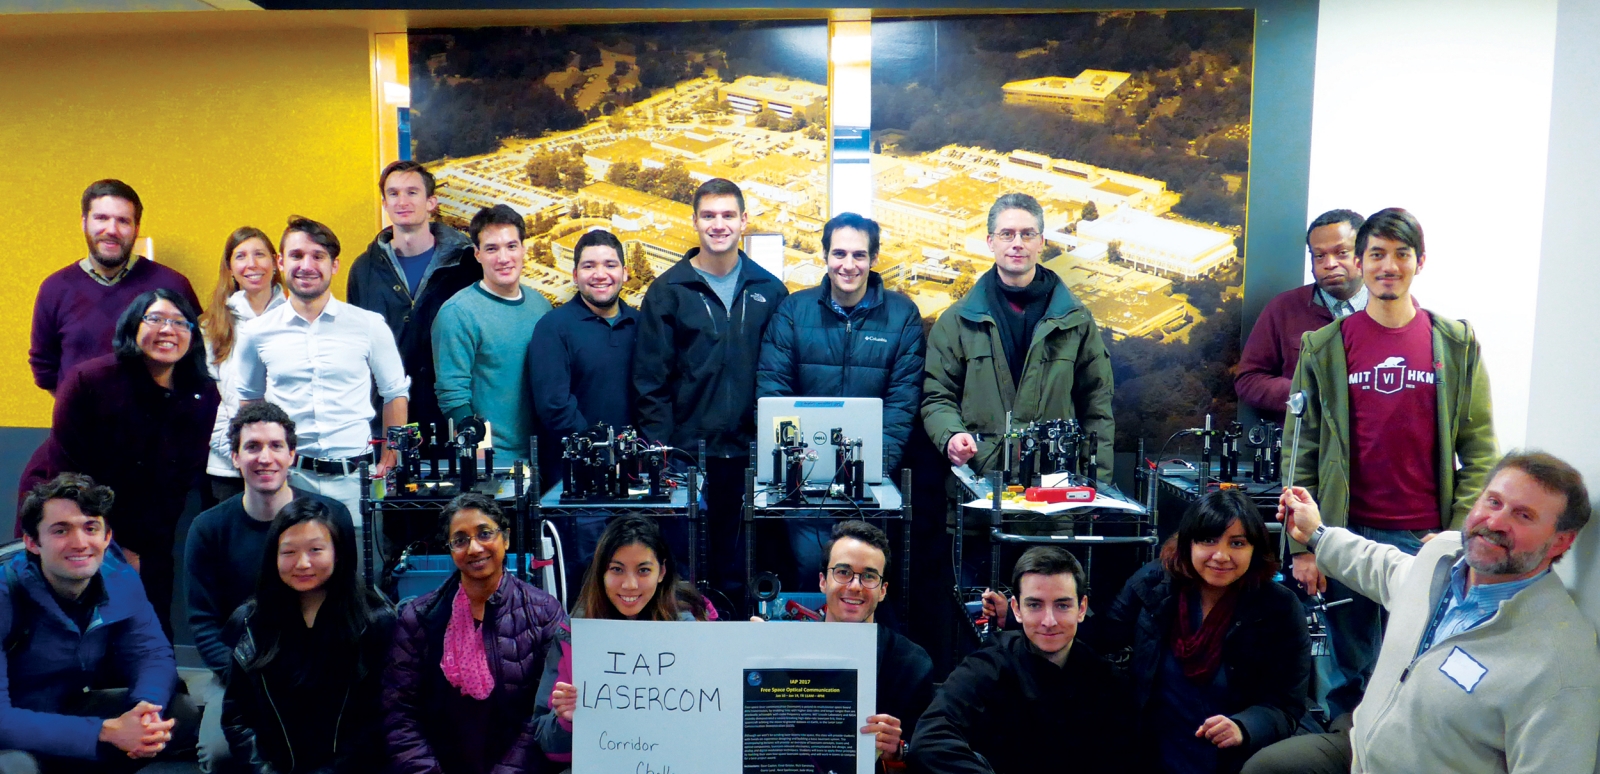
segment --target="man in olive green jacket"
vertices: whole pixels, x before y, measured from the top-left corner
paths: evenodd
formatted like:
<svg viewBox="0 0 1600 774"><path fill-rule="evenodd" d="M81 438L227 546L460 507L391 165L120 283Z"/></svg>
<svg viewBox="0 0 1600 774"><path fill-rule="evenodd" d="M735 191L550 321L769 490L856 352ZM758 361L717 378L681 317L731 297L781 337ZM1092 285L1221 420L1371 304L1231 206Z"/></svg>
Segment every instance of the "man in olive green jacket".
<svg viewBox="0 0 1600 774"><path fill-rule="evenodd" d="M1089 312L1052 271L1037 265L1042 246L1043 212L1036 200L1024 194L1006 194L990 210L988 243L997 256L995 269L982 275L965 297L942 313L929 337L921 414L927 434L953 465L968 464L979 476L1000 465L1001 434L1005 431L1008 410L1015 425L1047 419L1076 419L1086 431L1098 433L1098 480L1110 482L1114 428L1112 413L1113 374L1101 333Z"/></svg>
<svg viewBox="0 0 1600 774"><path fill-rule="evenodd" d="M1283 464L1294 471L1294 484L1306 487L1319 505L1325 522L1416 554L1429 533L1460 529L1498 456L1488 379L1479 345L1469 324L1429 313L1414 303L1408 288L1426 261L1421 225L1405 210L1391 209L1374 214L1357 234L1357 258L1369 295L1368 309L1305 335L1290 393L1305 392L1307 406L1298 424L1290 416L1285 432L1301 436L1297 458L1292 443L1285 443ZM1354 710L1372 673L1383 631L1378 605L1325 578L1304 546L1291 541L1293 576L1311 592L1326 592L1329 600L1352 600L1327 612L1337 669L1321 676L1320 691L1334 716ZM1383 419L1363 418L1353 399L1369 407L1385 400L1405 400L1413 386L1433 390L1433 416L1417 416L1417 402L1404 403ZM1402 502L1428 491L1433 499L1414 509ZM1425 360L1431 338L1431 363Z"/></svg>

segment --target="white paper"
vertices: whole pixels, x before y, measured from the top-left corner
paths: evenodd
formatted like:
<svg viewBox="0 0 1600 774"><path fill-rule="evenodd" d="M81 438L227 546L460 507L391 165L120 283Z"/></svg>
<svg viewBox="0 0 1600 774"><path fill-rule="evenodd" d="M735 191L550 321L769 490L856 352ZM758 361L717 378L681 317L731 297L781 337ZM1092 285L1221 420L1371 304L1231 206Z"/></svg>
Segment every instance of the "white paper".
<svg viewBox="0 0 1600 774"><path fill-rule="evenodd" d="M1455 647L1450 654L1440 666L1440 671L1465 690L1470 693L1487 673L1487 668L1473 658L1459 647Z"/></svg>

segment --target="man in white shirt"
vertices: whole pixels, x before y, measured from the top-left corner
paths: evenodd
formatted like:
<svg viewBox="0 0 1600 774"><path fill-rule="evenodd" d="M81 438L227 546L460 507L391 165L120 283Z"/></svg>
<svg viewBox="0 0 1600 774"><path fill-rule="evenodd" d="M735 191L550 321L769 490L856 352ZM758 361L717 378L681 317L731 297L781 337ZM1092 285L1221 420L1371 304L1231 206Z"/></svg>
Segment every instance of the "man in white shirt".
<svg viewBox="0 0 1600 774"><path fill-rule="evenodd" d="M393 336L381 315L336 300L330 292L333 277L339 268L340 241L326 225L294 215L281 238L279 264L289 291L290 301L241 326L239 352L241 406L262 401L270 388L275 400L296 423L299 443L292 484L342 502L350 511L360 540L365 536L360 501L359 465L363 461L376 461L371 474L382 477L395 462L395 452L371 437L370 424L375 412L369 397L375 383L383 402L383 425L388 428L407 424L409 383ZM382 452L374 459L371 448L375 443Z"/></svg>

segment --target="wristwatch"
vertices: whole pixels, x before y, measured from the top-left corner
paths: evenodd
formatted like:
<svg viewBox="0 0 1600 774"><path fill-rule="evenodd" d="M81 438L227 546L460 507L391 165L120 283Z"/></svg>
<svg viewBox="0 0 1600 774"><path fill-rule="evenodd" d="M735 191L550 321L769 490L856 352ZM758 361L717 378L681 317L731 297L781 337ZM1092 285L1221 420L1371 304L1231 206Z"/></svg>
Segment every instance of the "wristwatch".
<svg viewBox="0 0 1600 774"><path fill-rule="evenodd" d="M1319 524L1309 537L1306 545L1309 551L1315 553L1318 545L1328 530L1325 525Z"/></svg>

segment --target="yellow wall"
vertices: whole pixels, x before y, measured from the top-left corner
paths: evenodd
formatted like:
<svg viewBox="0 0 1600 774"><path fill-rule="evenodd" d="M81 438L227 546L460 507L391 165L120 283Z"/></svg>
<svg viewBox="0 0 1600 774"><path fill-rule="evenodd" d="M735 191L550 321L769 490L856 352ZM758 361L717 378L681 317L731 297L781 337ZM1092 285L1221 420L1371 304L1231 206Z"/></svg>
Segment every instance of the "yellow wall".
<svg viewBox="0 0 1600 774"><path fill-rule="evenodd" d="M145 205L141 235L153 237L156 260L182 270L205 302L213 289L226 235L241 224L257 225L275 236L291 212L322 220L338 233L345 252L334 290L342 297L345 271L378 229L377 163L369 31L356 28L169 32L122 36L98 24L84 24L85 34L0 39L0 185L7 202L0 224L5 280L0 283L0 425L45 427L50 423L51 396L34 386L27 361L32 306L38 286L48 274L86 254L79 218L79 198L87 183L106 177L122 178L138 191Z"/></svg>

